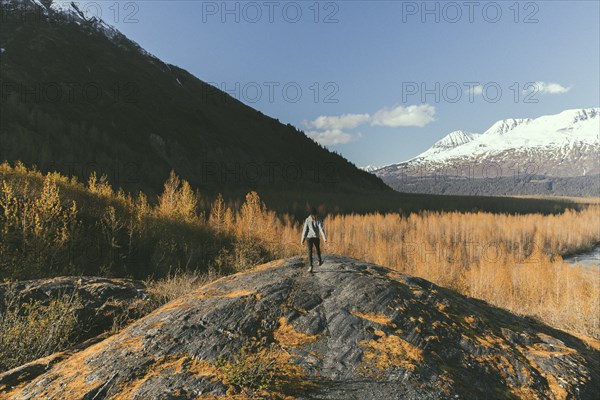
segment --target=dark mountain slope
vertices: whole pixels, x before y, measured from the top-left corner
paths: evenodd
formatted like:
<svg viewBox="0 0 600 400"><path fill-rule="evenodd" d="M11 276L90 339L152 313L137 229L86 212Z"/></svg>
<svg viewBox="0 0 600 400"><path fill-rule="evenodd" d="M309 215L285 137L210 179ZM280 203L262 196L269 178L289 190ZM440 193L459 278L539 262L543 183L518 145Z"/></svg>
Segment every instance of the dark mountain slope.
<svg viewBox="0 0 600 400"><path fill-rule="evenodd" d="M42 170L57 170L86 179L93 169L107 175L113 184L131 190L158 191L172 168L202 190L214 191L228 189L319 189L327 191L389 190L379 179L358 169L342 157L323 148L290 125L285 125L251 108L177 67L166 64L142 50L138 45L96 20L88 21L77 15L52 10L28 0L2 1L2 22L0 30L2 96L0 134L0 159L35 164Z"/></svg>

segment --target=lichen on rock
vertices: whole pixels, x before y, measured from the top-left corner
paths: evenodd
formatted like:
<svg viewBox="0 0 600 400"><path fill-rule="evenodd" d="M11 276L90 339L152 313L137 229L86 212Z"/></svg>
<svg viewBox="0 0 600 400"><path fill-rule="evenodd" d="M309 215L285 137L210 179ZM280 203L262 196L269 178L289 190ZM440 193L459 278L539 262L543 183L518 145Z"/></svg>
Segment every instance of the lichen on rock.
<svg viewBox="0 0 600 400"><path fill-rule="evenodd" d="M324 264L308 274L300 257L277 261L253 270L220 279L158 309L114 336L54 363L48 371L16 387L0 386L0 396L14 399L79 398L242 398L253 394L262 398L349 399L380 399L511 398L556 399L566 398L597 399L599 394L599 352L577 337L437 286L422 279L393 272L383 267L346 257L326 255ZM249 340L262 344L251 357L268 357L273 363L274 381L255 394L231 384L220 365L233 365ZM248 364L245 359L235 365L242 368ZM224 364L218 360L234 360Z"/></svg>

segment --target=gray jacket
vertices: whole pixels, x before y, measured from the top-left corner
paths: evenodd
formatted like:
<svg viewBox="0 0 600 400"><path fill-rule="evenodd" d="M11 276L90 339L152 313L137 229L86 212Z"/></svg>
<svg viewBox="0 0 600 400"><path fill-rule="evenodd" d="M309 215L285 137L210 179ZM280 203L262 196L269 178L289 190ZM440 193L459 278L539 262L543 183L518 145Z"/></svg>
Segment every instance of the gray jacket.
<svg viewBox="0 0 600 400"><path fill-rule="evenodd" d="M324 230L322 221L315 219L311 216L310 216L305 219L302 234L302 243L308 238L319 238L319 232L322 236L324 241L327 241L326 236Z"/></svg>

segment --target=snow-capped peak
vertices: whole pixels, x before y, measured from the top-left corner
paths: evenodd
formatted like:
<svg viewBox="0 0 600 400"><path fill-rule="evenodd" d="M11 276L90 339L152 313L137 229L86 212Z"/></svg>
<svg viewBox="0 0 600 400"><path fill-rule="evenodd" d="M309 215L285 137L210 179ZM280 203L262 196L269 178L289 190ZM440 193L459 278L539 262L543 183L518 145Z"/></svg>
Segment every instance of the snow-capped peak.
<svg viewBox="0 0 600 400"><path fill-rule="evenodd" d="M76 2L64 0L53 0L50 6L51 10L57 13L61 13L69 16L78 23L84 21L93 24L97 29L103 33L110 39L112 39L121 34L117 29L107 23L96 15L93 15L94 11L91 11L88 16L87 14L79 8Z"/></svg>
<svg viewBox="0 0 600 400"><path fill-rule="evenodd" d="M454 148L461 146L472 141L476 139L481 135L479 134L458 130L452 132L448 134L438 141L426 151L420 154L411 160L427 158L437 154L443 153Z"/></svg>
<svg viewBox="0 0 600 400"><path fill-rule="evenodd" d="M360 169L367 172L373 172L379 169L380 167L375 166L371 165L366 165L368 166L363 166L358 168Z"/></svg>
<svg viewBox="0 0 600 400"><path fill-rule="evenodd" d="M572 122L575 123L581 121L585 121L585 120L597 118L600 112L600 109L596 108L589 108L587 109L573 109L564 111L558 115L563 115L567 118L568 117L572 117Z"/></svg>
<svg viewBox="0 0 600 400"><path fill-rule="evenodd" d="M17 6L19 10L23 11L32 10L38 10L43 15L49 18L62 20L75 23L79 25L84 25L91 26L111 40L122 35L116 28L106 23L93 13L98 12L97 7L91 7L83 12L78 5L80 3L69 0L54 0L50 1L30 0L0 0L3 5L13 5Z"/></svg>
<svg viewBox="0 0 600 400"><path fill-rule="evenodd" d="M431 148L447 149L456 147L469 142L475 139L479 134L467 132L461 130L457 130L450 133L435 143Z"/></svg>
<svg viewBox="0 0 600 400"><path fill-rule="evenodd" d="M64 1L60 0L58 1L54 0L50 5L50 9L56 12L70 13L71 12L75 11L79 11L79 9L77 5L71 1Z"/></svg>
<svg viewBox="0 0 600 400"><path fill-rule="evenodd" d="M419 176L434 176L452 174L461 177L467 176L473 178L504 177L527 174L555 177L572 177L594 175L599 173L598 155L600 151L600 108L570 109L553 115L542 116L532 119L506 119L496 122L481 135L473 134L467 135L460 131L450 133L418 156L406 161L380 168L375 173L378 177L392 180L404 174L408 175L418 173Z"/></svg>
<svg viewBox="0 0 600 400"><path fill-rule="evenodd" d="M448 134L434 144L424 152L415 157L401 163L442 162L455 159L479 157L512 150L524 151L528 149L548 149L573 148L573 146L598 146L600 142L600 108L587 108L566 110L558 114L542 116L537 118L505 119L496 122L482 134L470 133L463 131L455 131Z"/></svg>
<svg viewBox="0 0 600 400"><path fill-rule="evenodd" d="M498 121L492 125L489 129L484 132L483 135L503 135L511 131L521 125L530 123L533 120L528 118L526 119L506 119Z"/></svg>

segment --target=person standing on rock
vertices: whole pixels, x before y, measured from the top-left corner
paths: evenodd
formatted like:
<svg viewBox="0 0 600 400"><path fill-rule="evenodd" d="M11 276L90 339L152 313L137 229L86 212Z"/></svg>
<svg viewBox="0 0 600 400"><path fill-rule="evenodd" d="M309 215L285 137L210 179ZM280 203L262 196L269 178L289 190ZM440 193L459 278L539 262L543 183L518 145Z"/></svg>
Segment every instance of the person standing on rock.
<svg viewBox="0 0 600 400"><path fill-rule="evenodd" d="M322 221L318 217L316 208L312 207L310 214L305 220L302 233L301 245L303 245L305 240L307 241L309 267L308 271L313 273L313 260L312 247L314 246L316 250L319 265L323 265L320 248L320 234L323 238L324 242L328 242L327 241Z"/></svg>

